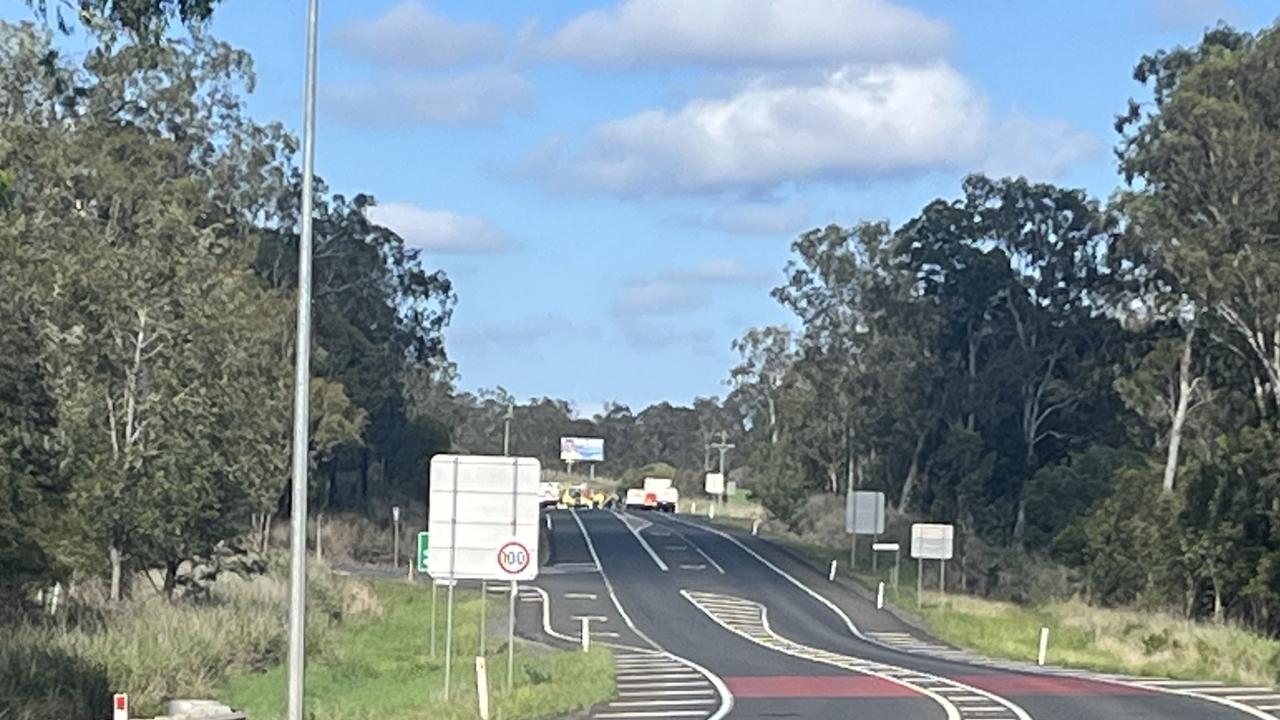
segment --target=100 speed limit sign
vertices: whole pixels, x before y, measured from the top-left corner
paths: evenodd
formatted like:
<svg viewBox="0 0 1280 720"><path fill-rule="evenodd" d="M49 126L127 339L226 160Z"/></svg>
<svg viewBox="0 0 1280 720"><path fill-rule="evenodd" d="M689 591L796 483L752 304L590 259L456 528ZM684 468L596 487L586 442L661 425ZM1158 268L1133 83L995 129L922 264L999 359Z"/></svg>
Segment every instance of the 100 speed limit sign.
<svg viewBox="0 0 1280 720"><path fill-rule="evenodd" d="M501 570L509 575L519 575L527 569L531 561L531 555L527 547L519 541L509 541L498 550L498 563Z"/></svg>

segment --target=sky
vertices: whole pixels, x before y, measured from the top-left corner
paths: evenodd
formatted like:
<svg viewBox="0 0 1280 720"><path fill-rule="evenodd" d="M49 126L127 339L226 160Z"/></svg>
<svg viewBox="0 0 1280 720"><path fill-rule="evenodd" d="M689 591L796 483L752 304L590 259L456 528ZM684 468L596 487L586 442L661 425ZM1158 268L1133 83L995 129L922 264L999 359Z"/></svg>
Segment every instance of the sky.
<svg viewBox="0 0 1280 720"><path fill-rule="evenodd" d="M722 394L735 357L730 344L749 327L793 322L768 292L782 281L793 238L809 228L884 219L900 224L936 197L954 198L966 173L1017 175L1084 189L1104 200L1116 187L1113 120L1131 97L1146 97L1131 71L1142 54L1195 41L1220 19L1256 31L1280 15L1273 2L1237 0L1075 0L1071 2L830 0L621 0L617 2L470 0L321 0L316 170L336 192L374 194L373 219L395 230L453 280L459 300L445 340L465 390L502 386L520 398L568 398L583 417L599 411L606 401L642 406ZM305 38L305 1L224 0L215 13L211 33L252 53L259 82L248 104L253 116L301 129ZM24 17L21 6L0 17Z"/></svg>

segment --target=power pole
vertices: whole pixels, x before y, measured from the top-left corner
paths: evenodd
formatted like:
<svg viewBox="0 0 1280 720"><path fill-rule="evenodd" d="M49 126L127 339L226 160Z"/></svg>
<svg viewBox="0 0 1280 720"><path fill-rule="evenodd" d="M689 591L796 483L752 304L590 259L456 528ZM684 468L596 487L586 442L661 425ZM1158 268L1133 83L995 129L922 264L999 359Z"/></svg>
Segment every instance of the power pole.
<svg viewBox="0 0 1280 720"><path fill-rule="evenodd" d="M727 433L721 430L720 435L720 441L716 443L712 443L707 446L707 450L714 449L719 451L719 472L723 475L725 471L725 457L727 452L735 448L735 445L727 442Z"/></svg>

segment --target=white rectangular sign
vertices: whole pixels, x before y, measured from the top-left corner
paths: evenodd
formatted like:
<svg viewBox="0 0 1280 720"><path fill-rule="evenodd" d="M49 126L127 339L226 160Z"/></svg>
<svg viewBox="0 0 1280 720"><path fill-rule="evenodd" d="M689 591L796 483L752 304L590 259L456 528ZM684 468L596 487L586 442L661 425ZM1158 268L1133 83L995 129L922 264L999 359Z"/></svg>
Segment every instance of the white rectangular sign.
<svg viewBox="0 0 1280 720"><path fill-rule="evenodd" d="M564 461L581 462L604 462L604 438L561 437L561 444L560 459Z"/></svg>
<svg viewBox="0 0 1280 720"><path fill-rule="evenodd" d="M705 493L718 496L725 494L725 480L723 474L717 473L707 473L705 480Z"/></svg>
<svg viewBox="0 0 1280 720"><path fill-rule="evenodd" d="M428 528L431 545L428 561L428 574L435 580L478 580L525 581L534 579L538 572L540 462L535 458L492 456L435 455L430 462L430 502Z"/></svg>
<svg viewBox="0 0 1280 720"><path fill-rule="evenodd" d="M912 524L911 558L947 560L952 559L954 550L954 527L949 524Z"/></svg>
<svg viewBox="0 0 1280 720"><path fill-rule="evenodd" d="M855 491L846 495L846 532L850 534L873 535L878 535L883 533L885 529L885 496L883 492L873 491Z"/></svg>
<svg viewBox="0 0 1280 720"><path fill-rule="evenodd" d="M738 489L737 485L737 481L732 480L728 480L726 483L725 494L731 497L736 496Z"/></svg>

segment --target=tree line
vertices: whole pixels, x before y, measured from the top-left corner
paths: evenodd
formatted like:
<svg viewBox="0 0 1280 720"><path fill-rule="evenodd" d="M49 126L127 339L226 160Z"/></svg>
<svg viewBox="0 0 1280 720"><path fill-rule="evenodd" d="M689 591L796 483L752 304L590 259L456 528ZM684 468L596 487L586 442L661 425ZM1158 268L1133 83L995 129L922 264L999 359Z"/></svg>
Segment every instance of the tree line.
<svg viewBox="0 0 1280 720"><path fill-rule="evenodd" d="M184 568L247 548L265 549L272 518L287 512L300 175L295 163L298 142L277 123L255 122L243 109L253 78L250 56L208 36L196 22L189 33L146 34L88 17L96 46L77 62L59 52L52 32L42 25L0 23L0 328L0 587L9 610L20 607L33 588L81 577L103 577L118 600L138 570L161 569L163 592L172 595L187 578ZM447 367L442 336L455 300L449 279L391 231L368 222L369 195L338 195L319 183L316 191L314 283L314 379L311 390L312 493L319 507L359 508L373 493L423 496L422 459L449 446L447 428L415 411L412 397L431 392Z"/></svg>
<svg viewBox="0 0 1280 720"><path fill-rule="evenodd" d="M1143 56L1133 75L1151 97L1130 103L1116 119L1116 158L1123 182L1105 204L1078 190L1022 180L969 176L957 198L935 200L897 228L880 221L815 229L796 239L784 282L772 295L795 315L795 327L752 329L737 343L744 357L733 377L757 399L743 419L754 491L777 517L797 523L807 494L861 488L885 490L899 514L957 524L963 581L981 594L1026 595L1036 560L1068 570L1060 591L1105 604L1134 603L1177 608L1188 617L1238 621L1272 633L1280 629L1280 209L1280 38L1274 28L1253 34L1218 26L1195 45Z"/></svg>

